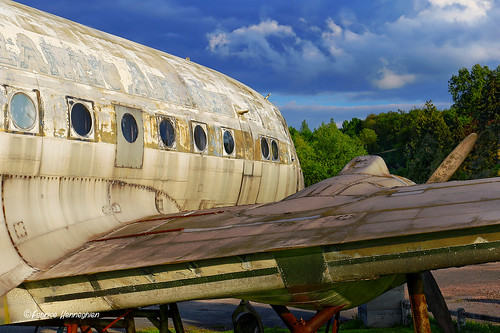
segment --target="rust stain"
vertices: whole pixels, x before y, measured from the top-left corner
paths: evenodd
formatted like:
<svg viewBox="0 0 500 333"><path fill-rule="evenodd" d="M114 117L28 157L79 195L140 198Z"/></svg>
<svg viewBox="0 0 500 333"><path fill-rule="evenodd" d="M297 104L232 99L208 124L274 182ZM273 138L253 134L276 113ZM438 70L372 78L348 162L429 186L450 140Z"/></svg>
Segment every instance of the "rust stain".
<svg viewBox="0 0 500 333"><path fill-rule="evenodd" d="M184 230L184 228L179 228L175 229L163 230L147 232L132 234L120 236L103 238L92 240L89 242L100 242L118 239L131 238L140 237L144 236L161 234L165 233L169 233L180 232Z"/></svg>

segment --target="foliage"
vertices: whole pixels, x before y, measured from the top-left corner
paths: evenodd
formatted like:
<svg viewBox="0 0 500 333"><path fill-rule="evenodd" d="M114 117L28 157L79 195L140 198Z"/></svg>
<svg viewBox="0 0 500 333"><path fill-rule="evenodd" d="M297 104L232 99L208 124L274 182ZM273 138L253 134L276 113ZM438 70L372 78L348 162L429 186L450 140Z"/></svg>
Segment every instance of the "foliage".
<svg viewBox="0 0 500 333"><path fill-rule="evenodd" d="M370 150L376 147L376 142L377 144L378 137L375 131L369 128L363 128L359 134L358 136L360 140L363 144L365 148Z"/></svg>
<svg viewBox="0 0 500 333"><path fill-rule="evenodd" d="M462 115L470 116L473 120L471 124L473 130L481 130L490 126L495 119L498 121L498 117L500 101L498 91L500 87L500 65L495 70L491 70L486 66L481 66L477 64L472 67L470 71L466 68L460 68L458 75L453 75L449 82L449 90L452 95L454 103L453 107L457 109Z"/></svg>
<svg viewBox="0 0 500 333"><path fill-rule="evenodd" d="M443 118L443 114L437 110L431 102L427 102L424 109L416 110L411 111L415 114L412 125L409 141L406 146L407 164L405 176L413 180L418 183L424 183L450 152L453 146L452 136L448 127Z"/></svg>
<svg viewBox="0 0 500 333"><path fill-rule="evenodd" d="M366 154L363 143L356 137L352 137L341 132L337 127L332 119L329 124L323 124L312 132L305 121L302 122L301 130L298 131L290 127L290 131L304 175L304 179L306 186L313 184L327 178L337 175L348 162L353 158L357 156Z"/></svg>
<svg viewBox="0 0 500 333"><path fill-rule="evenodd" d="M480 135L474 150L464 166L459 170L460 178L464 179L471 178L482 178L499 174L500 165L498 155L500 143L500 65L494 71L487 67L477 64L472 67L470 71L466 68L460 69L458 75L453 75L449 82L449 90L452 95L454 103L452 107L461 117L470 119L467 129L470 132L476 132Z"/></svg>
<svg viewBox="0 0 500 333"><path fill-rule="evenodd" d="M391 172L409 178L418 183L424 183L432 173L461 140L474 131L479 134L479 139L470 155L455 175L455 179L470 179L500 176L500 165L499 161L500 145L500 66L493 70L478 64L469 69L463 68L450 78L448 87L454 102L453 106L446 110L438 110L429 100L423 108L416 108L407 112L400 110L368 115L364 121L357 118L343 122L342 129L338 130L332 121L312 131L304 119L299 131L289 128L296 146L298 156L304 171L305 183L309 185L337 174L348 161L355 156L367 153L382 156Z"/></svg>

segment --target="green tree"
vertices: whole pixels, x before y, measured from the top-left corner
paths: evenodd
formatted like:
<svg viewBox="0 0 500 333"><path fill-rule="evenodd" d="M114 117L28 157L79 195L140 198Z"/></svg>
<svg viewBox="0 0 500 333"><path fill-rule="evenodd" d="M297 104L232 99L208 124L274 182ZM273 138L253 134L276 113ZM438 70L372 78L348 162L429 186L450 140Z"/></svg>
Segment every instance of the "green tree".
<svg viewBox="0 0 500 333"><path fill-rule="evenodd" d="M477 64L472 67L470 71L465 67L460 69L457 75L452 75L448 86L454 102L453 107L457 109L460 114L471 117L472 130L481 130L491 125L491 122L499 112L499 95L498 97L500 65L495 70L491 70L488 66L482 66Z"/></svg>
<svg viewBox="0 0 500 333"><path fill-rule="evenodd" d="M363 144L357 137L353 138L341 132L332 119L328 124L323 123L320 127L309 133L307 123L303 122L300 131L293 130L290 131L303 172L305 185L308 186L330 177L337 175L348 162L353 158L357 156L366 154Z"/></svg>
<svg viewBox="0 0 500 333"><path fill-rule="evenodd" d="M423 109L415 109L409 113L415 116L411 125L412 129L411 138L407 144L406 151L408 159L405 176L418 183L424 183L445 158L453 148L453 141L449 126L445 122L442 112L438 111L431 101L427 101Z"/></svg>
<svg viewBox="0 0 500 333"><path fill-rule="evenodd" d="M310 141L312 137L313 134L308 125L306 121L307 120L303 120L301 124L301 126L299 132L305 140Z"/></svg>
<svg viewBox="0 0 500 333"><path fill-rule="evenodd" d="M466 68L461 68L457 75L453 75L449 82L449 90L452 95L454 103L452 107L462 118L468 117L469 121L465 129L466 134L473 132L478 132L479 138L469 158L464 164L459 171L459 178L480 178L499 175L500 165L499 161L500 141L500 66L493 70L487 67L476 64L469 70Z"/></svg>
<svg viewBox="0 0 500 333"><path fill-rule="evenodd" d="M337 127L332 119L328 124L323 124L313 132L313 146L319 159L318 161L323 165L329 177L337 175L350 160L355 157L360 155L364 155L367 153L362 144L356 137L354 138L342 133Z"/></svg>
<svg viewBox="0 0 500 333"><path fill-rule="evenodd" d="M368 115L363 124L363 128L373 130L377 137L376 143L367 145L368 152L383 157L390 171L395 174L404 175L407 158L404 154L404 150L409 140L411 129L412 115L406 113L398 109L398 112L390 111L386 113L381 113L377 115L373 114Z"/></svg>
<svg viewBox="0 0 500 333"><path fill-rule="evenodd" d="M345 120L342 125L342 133L349 135L351 137L358 136L361 132L363 129L363 121L357 118L354 118L349 121Z"/></svg>
<svg viewBox="0 0 500 333"><path fill-rule="evenodd" d="M316 155L316 151L308 141L304 137L300 132L294 129L295 130L290 131L295 147L298 158L303 172L305 185L308 186L324 179L328 178L328 174L321 164L317 162L318 158ZM312 138L312 131L311 136Z"/></svg>
<svg viewBox="0 0 500 333"><path fill-rule="evenodd" d="M360 140L368 151L372 151L377 144L377 139L378 139L377 135L375 131L369 128L363 128L359 134L358 136Z"/></svg>
<svg viewBox="0 0 500 333"><path fill-rule="evenodd" d="M297 148L297 153L304 171L305 183L309 185L337 174L354 156L368 153L382 156L392 173L407 177L417 182L425 182L431 174L458 143L470 133L475 132L479 134L479 139L470 155L454 177L460 179L468 179L495 176L500 176L500 66L493 70L487 67L476 64L471 69L463 68L449 80L448 85L454 104L450 109L439 111L429 100L423 108L416 108L406 112L401 110L369 115L364 121L356 118L343 122L341 132L332 120L312 132L304 119L299 131L289 130Z"/></svg>

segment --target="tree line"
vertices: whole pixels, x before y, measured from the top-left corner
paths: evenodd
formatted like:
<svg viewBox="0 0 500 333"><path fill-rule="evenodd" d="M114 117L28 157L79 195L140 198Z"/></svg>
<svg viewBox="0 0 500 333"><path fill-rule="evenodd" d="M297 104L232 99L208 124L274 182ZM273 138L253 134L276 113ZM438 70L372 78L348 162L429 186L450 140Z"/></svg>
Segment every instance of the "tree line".
<svg viewBox="0 0 500 333"><path fill-rule="evenodd" d="M354 118L349 121L344 121L340 130L332 118L329 123L323 123L312 131L304 119L299 129L289 128L303 171L306 186L336 175L353 157L366 154L379 155L384 159L391 173L409 178L417 183L425 183L432 173L461 140L474 131L480 136L473 150L453 178L463 180L500 176L500 66L494 69L476 64L471 69L461 68L448 82L448 87L453 99L453 104L449 109L439 110L430 100L424 106L407 111L400 110L368 115L365 120Z"/></svg>

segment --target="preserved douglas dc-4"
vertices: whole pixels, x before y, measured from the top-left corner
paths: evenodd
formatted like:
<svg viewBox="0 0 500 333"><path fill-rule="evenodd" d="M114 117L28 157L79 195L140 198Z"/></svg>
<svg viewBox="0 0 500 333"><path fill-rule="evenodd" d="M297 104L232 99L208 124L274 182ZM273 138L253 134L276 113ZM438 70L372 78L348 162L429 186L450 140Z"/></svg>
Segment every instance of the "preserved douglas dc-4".
<svg viewBox="0 0 500 333"><path fill-rule="evenodd" d="M468 138L441 166L429 184L417 185L406 179L390 175L381 157L362 156L349 163L339 175L303 190L301 170L287 126L278 109L258 93L231 78L191 62L152 49L7 0L0 0L0 172L1 176L0 255L0 294L5 297L8 323L61 323L71 332L92 327L103 329L103 320L63 318L62 313L106 313L127 312L128 318L144 306L161 305L158 315L148 315L166 333L166 315L174 316L177 330L182 330L175 305L179 301L229 297L271 304L293 331L314 331L339 311L361 305L395 286L408 282L417 332L428 331L427 311L422 286L422 273L434 269L496 261L500 260L500 178L446 183L475 138ZM261 325L250 305L243 302L235 319L237 329L260 329ZM287 305L319 310L317 315L307 322L294 319L286 310ZM447 311L442 305L430 304L434 314Z"/></svg>

